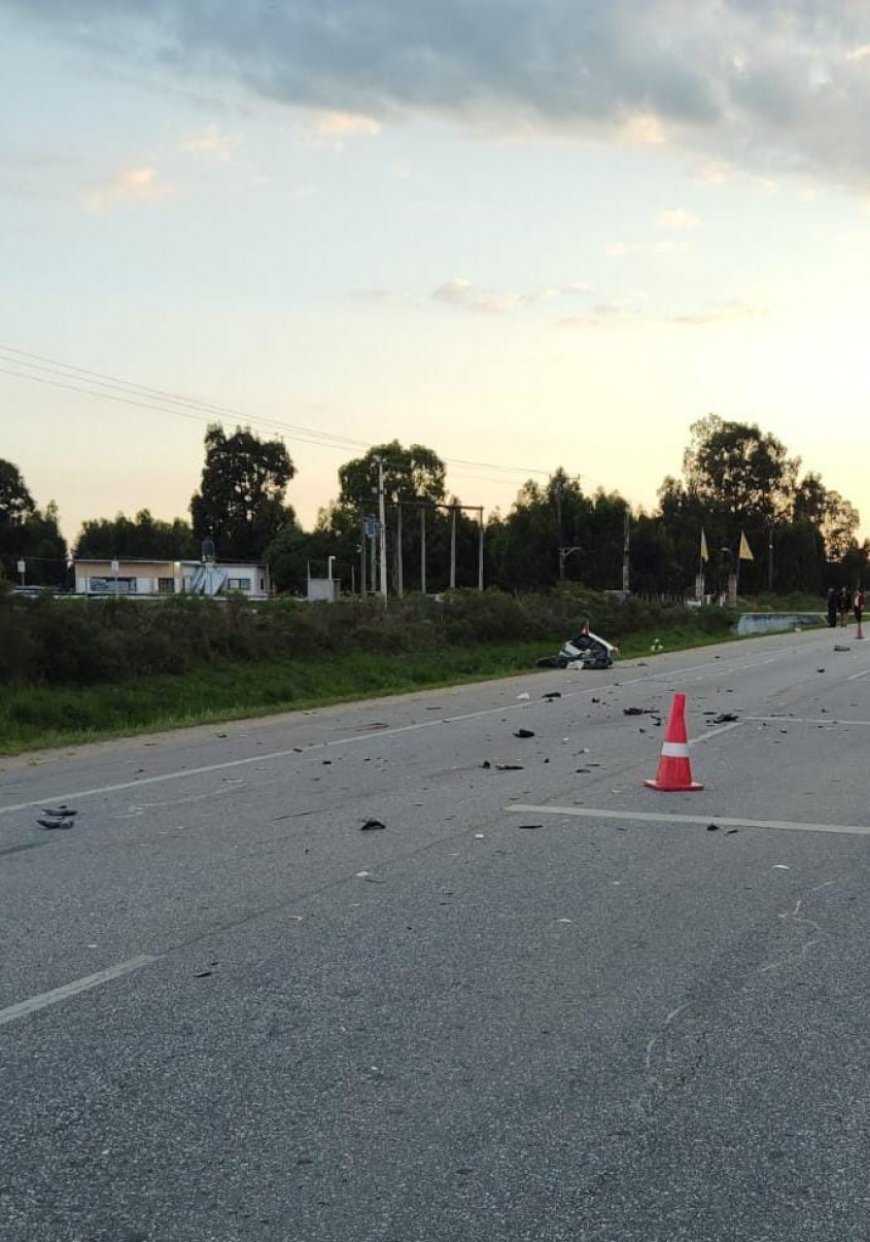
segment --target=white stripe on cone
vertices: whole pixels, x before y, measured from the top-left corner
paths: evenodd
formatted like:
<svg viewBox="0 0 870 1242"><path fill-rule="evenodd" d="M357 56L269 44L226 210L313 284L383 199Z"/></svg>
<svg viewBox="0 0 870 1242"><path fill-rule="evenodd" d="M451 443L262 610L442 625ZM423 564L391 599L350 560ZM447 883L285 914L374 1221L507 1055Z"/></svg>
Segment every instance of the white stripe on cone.
<svg viewBox="0 0 870 1242"><path fill-rule="evenodd" d="M677 742L665 741L662 746L661 754L666 757L677 758L688 758L689 754L689 748L687 742Z"/></svg>

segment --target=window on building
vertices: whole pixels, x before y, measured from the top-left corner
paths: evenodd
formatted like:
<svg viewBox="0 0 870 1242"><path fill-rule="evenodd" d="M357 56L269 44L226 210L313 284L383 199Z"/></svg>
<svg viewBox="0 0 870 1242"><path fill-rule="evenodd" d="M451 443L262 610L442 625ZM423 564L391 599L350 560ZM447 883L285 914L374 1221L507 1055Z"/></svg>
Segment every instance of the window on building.
<svg viewBox="0 0 870 1242"><path fill-rule="evenodd" d="M251 578L228 578L226 586L228 591L237 591L250 593L251 589Z"/></svg>
<svg viewBox="0 0 870 1242"><path fill-rule="evenodd" d="M161 577L157 579L158 589L158 594L163 595L170 595L175 593L175 580L171 577Z"/></svg>
<svg viewBox="0 0 870 1242"><path fill-rule="evenodd" d="M88 581L88 589L90 593L99 594L110 594L127 595L137 593L137 579L133 577L90 577Z"/></svg>

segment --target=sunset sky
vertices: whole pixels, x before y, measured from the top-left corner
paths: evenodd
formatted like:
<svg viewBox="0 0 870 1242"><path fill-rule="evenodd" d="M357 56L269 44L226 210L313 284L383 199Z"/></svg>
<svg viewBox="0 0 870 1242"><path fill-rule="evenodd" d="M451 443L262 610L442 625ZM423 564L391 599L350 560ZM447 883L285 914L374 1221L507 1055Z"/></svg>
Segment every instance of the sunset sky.
<svg viewBox="0 0 870 1242"><path fill-rule="evenodd" d="M0 0L0 455L19 465L38 503L56 499L68 538L85 518L149 507L159 518L185 514L202 466L204 426L221 406L225 421L283 434L298 471L287 496L306 525L336 492L336 468L375 441L428 444L450 463L448 485L466 503L508 509L525 477L543 479L557 466L650 508L665 474L678 474L691 423L707 413L760 424L859 508L870 534L870 364L870 6L862 0L264 0Z"/></svg>

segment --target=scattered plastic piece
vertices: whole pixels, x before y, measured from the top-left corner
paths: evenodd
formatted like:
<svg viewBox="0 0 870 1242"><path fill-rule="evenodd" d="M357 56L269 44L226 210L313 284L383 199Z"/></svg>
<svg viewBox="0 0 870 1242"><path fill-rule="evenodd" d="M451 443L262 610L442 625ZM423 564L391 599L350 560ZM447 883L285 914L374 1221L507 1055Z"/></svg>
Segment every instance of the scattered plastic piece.
<svg viewBox="0 0 870 1242"><path fill-rule="evenodd" d="M557 691L553 691L551 692L547 692L541 697L546 700L551 700L558 699L562 697L561 692Z"/></svg>
<svg viewBox="0 0 870 1242"><path fill-rule="evenodd" d="M733 835L738 833L740 829L734 828L733 828L726 831L726 835Z"/></svg>
<svg viewBox="0 0 870 1242"><path fill-rule="evenodd" d="M486 760L480 765L482 769L490 769L492 765L489 760Z"/></svg>
<svg viewBox="0 0 870 1242"><path fill-rule="evenodd" d="M707 825L707 832L714 832L719 830L719 825L712 822Z"/></svg>
<svg viewBox="0 0 870 1242"><path fill-rule="evenodd" d="M526 739L534 737L535 735L534 731L522 728L521 728L514 732L514 737L522 739Z"/></svg>
<svg viewBox="0 0 870 1242"><path fill-rule="evenodd" d="M791 868L787 865L781 864L774 864L772 869L778 869L787 870Z"/></svg>
<svg viewBox="0 0 870 1242"><path fill-rule="evenodd" d="M521 824L517 826L519 830L536 830L542 828L542 824Z"/></svg>
<svg viewBox="0 0 870 1242"><path fill-rule="evenodd" d="M375 819L368 819L362 823L360 830L363 831L384 830L386 826L382 821Z"/></svg>
<svg viewBox="0 0 870 1242"><path fill-rule="evenodd" d="M737 713L731 712L725 712L719 714L714 717L711 723L716 724L735 722L739 719Z"/></svg>
<svg viewBox="0 0 870 1242"><path fill-rule="evenodd" d="M521 693L517 695L517 699L523 701L530 700L530 693Z"/></svg>
<svg viewBox="0 0 870 1242"><path fill-rule="evenodd" d="M516 764L496 764L496 770L501 771L512 771L523 770L524 765Z"/></svg>
<svg viewBox="0 0 870 1242"><path fill-rule="evenodd" d="M485 839L485 837L483 833L474 833L475 839L481 840Z"/></svg>
<svg viewBox="0 0 870 1242"><path fill-rule="evenodd" d="M203 978L211 976L213 972L210 970L205 970L197 973L195 975L196 978Z"/></svg>

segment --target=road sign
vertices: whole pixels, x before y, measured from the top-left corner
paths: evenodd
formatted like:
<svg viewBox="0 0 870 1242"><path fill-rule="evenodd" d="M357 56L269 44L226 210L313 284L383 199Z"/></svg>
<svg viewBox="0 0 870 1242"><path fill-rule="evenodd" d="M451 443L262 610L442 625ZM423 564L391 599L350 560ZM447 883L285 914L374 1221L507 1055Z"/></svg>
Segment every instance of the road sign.
<svg viewBox="0 0 870 1242"><path fill-rule="evenodd" d="M380 524L378 518L368 517L365 520L365 533L367 538L371 539L375 539L378 537Z"/></svg>

